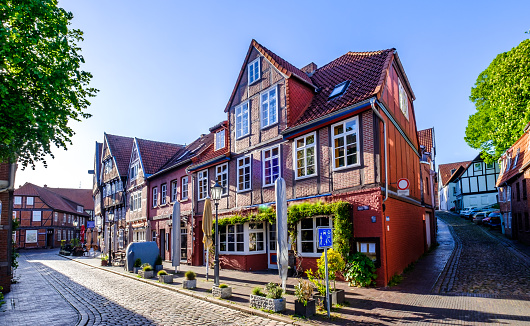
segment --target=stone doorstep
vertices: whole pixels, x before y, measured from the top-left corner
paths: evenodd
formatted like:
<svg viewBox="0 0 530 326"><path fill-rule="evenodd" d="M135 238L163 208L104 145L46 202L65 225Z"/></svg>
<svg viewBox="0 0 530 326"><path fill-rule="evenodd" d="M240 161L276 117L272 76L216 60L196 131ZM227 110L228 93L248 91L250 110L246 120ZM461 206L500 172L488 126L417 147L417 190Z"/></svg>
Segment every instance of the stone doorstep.
<svg viewBox="0 0 530 326"><path fill-rule="evenodd" d="M177 286L172 286L156 282L156 281L147 279L139 278L135 276L120 272L115 271L99 266L86 263L81 260L71 257L59 255L62 257L84 265L106 271L132 279L176 292L198 299L236 310L252 315L270 319L292 325L309 326L314 326L313 324L305 323L301 321L294 321L286 316L286 317L276 314L270 314L263 311L240 305L234 303L209 296L202 295L191 290L186 290L175 287Z"/></svg>

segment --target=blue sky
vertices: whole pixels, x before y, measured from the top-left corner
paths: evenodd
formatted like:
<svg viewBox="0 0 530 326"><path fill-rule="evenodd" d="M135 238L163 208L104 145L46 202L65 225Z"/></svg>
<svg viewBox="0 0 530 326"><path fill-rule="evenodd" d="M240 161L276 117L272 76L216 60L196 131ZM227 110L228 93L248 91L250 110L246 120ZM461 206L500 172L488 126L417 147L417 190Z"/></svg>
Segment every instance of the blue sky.
<svg viewBox="0 0 530 326"><path fill-rule="evenodd" d="M48 159L48 169L38 165L37 170L17 171L16 186L27 182L58 187L91 188L92 179L87 170L92 169L95 141L102 141L104 132L120 135L177 143L189 143L212 126L226 118L224 110L240 70L249 45L253 38L297 67L302 67L311 62L321 66L349 51L371 51L396 47L416 97L414 104L418 129L435 128L437 148L436 163L440 164L473 159L477 152L468 147L464 140L468 116L474 113L474 105L469 100L470 90L478 76L498 54L509 50L528 37L530 1L268 1L264 2L234 1L141 1L63 0L58 4L74 14L73 27L83 30L85 40L80 44L86 63L83 68L94 75L91 85L101 90L89 110L93 117L80 123L71 123L76 133L68 151L55 149L55 160Z"/></svg>

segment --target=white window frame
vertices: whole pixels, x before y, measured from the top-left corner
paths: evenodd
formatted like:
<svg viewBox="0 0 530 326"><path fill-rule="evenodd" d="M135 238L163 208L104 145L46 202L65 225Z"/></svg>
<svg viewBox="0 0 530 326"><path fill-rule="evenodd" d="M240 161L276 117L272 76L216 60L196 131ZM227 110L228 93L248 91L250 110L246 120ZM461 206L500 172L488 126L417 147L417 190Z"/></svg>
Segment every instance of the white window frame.
<svg viewBox="0 0 530 326"><path fill-rule="evenodd" d="M54 222L58 222L58 212L54 212Z"/></svg>
<svg viewBox="0 0 530 326"><path fill-rule="evenodd" d="M208 195L208 169L204 169L206 170L199 171L197 174L197 182L198 188L197 186L198 196L198 200L205 200Z"/></svg>
<svg viewBox="0 0 530 326"><path fill-rule="evenodd" d="M513 161L513 164L511 169L514 169L517 165L519 155L520 151L518 148L517 151Z"/></svg>
<svg viewBox="0 0 530 326"><path fill-rule="evenodd" d="M261 78L260 63L260 57L258 57L249 64L247 68L248 72L248 84L250 85L254 83L260 79ZM251 69L253 69L253 74L251 74Z"/></svg>
<svg viewBox="0 0 530 326"><path fill-rule="evenodd" d="M220 249L219 252L225 254L243 254L247 253L246 248L247 243L245 235L245 224L249 224L247 223L243 224L234 224L222 226L223 230L220 229L220 237L219 241L220 245ZM228 229L230 226L234 226L234 251L228 251L229 244L228 239L229 232L228 234ZM237 235L243 233L243 241L237 241ZM243 250L238 252L237 248L237 244L243 244ZM242 232L237 232L237 225L241 225L243 228ZM221 239L224 230L225 239L223 242ZM226 250L222 250L223 244Z"/></svg>
<svg viewBox="0 0 530 326"><path fill-rule="evenodd" d="M32 222L41 222L42 220L42 211L32 211Z"/></svg>
<svg viewBox="0 0 530 326"><path fill-rule="evenodd" d="M227 235L225 239L222 243L220 239L221 248L224 246L226 250L220 250L220 253L227 255L248 255L263 254L267 252L267 235L265 222L247 222L243 224L239 224L227 225L220 227L220 231ZM262 232L263 236L263 249L250 251L250 234L257 234ZM236 249L238 243L243 245L243 251L228 251L228 226L234 226L234 249ZM250 224L259 224L261 223L263 227L260 229L250 229ZM237 241L237 234L243 234L243 241ZM236 232L237 228L237 225L242 225L244 229L240 232Z"/></svg>
<svg viewBox="0 0 530 326"><path fill-rule="evenodd" d="M249 101L246 101L235 107L236 132L236 140L246 136L250 134L250 108ZM244 120L247 123L245 125ZM244 118L246 115L246 120Z"/></svg>
<svg viewBox="0 0 530 326"><path fill-rule="evenodd" d="M35 205L34 204L34 197L30 196L26 197L26 205L31 206Z"/></svg>
<svg viewBox="0 0 530 326"><path fill-rule="evenodd" d="M402 112L408 121L409 119L409 115L408 113L409 109L408 96L406 91L402 84L400 79L398 79L399 95L399 105Z"/></svg>
<svg viewBox="0 0 530 326"><path fill-rule="evenodd" d="M189 194L189 187L188 176L185 176L181 178L181 200L188 200Z"/></svg>
<svg viewBox="0 0 530 326"><path fill-rule="evenodd" d="M216 181L223 187L221 196L224 196L228 194L228 163L223 163L225 164L218 165L215 167L216 175Z"/></svg>
<svg viewBox="0 0 530 326"><path fill-rule="evenodd" d="M178 198L178 181L176 180L172 180L171 183L171 202L176 202Z"/></svg>
<svg viewBox="0 0 530 326"><path fill-rule="evenodd" d="M262 173L263 187L266 187L273 186L276 179L280 177L281 177L281 162L282 164L281 157L281 150L280 145L276 145L262 150ZM277 178L274 179L273 180L272 171L271 174L271 182L267 184L266 170L266 166L265 168L266 163L270 161L272 162L275 159L277 159L278 165L278 174ZM273 157L272 152L276 147L278 150L278 155ZM265 158L265 153L267 152L269 151L271 152L271 156L269 158ZM271 165L271 172L272 170L272 163Z"/></svg>
<svg viewBox="0 0 530 326"><path fill-rule="evenodd" d="M361 166L360 149L359 121L358 115L354 117L343 121L342 121L331 126L332 144L332 152L333 166L333 170L340 170L355 167ZM347 135L351 134L356 133L356 147L357 163L349 165L347 163L347 146L346 139ZM344 157L344 166L338 167L336 165L336 156L335 139L343 137ZM356 127L354 131L346 132L346 125L348 122L356 120L355 125ZM334 135L334 128L339 125L343 125L343 133L338 135Z"/></svg>
<svg viewBox="0 0 530 326"><path fill-rule="evenodd" d="M155 208L157 207L158 203L158 189L157 187L153 187L152 192L152 207Z"/></svg>
<svg viewBox="0 0 530 326"><path fill-rule="evenodd" d="M245 223L245 229L248 230L246 235L245 236L245 248L247 252L248 250L248 254L252 254L265 253L266 251L267 242L266 231L266 226L264 222L247 222L249 223ZM263 249L261 250L251 250L250 247L250 238L252 234L256 234L256 238L259 233L263 234L262 235L263 243ZM262 225L262 229L251 229L250 226L251 224Z"/></svg>
<svg viewBox="0 0 530 326"><path fill-rule="evenodd" d="M279 103L278 88L276 84L268 89L260 93L260 121L262 129L267 128L274 125L278 123L278 109ZM275 94L273 98L275 101L275 106L272 112L271 109L271 98L270 94L274 90ZM275 119L271 122L271 112L274 114ZM267 106L267 110L264 110L264 104L268 105ZM265 118L265 112L267 112L266 118L266 122L264 122ZM265 95L267 97L265 101L264 99Z"/></svg>
<svg viewBox="0 0 530 326"><path fill-rule="evenodd" d="M373 261L377 261L378 257L377 256L377 243L368 241L362 241L362 240L356 242L357 250L357 252L365 254L365 255Z"/></svg>
<svg viewBox="0 0 530 326"><path fill-rule="evenodd" d="M14 204L17 205L21 205L22 203L22 197L20 196L14 196Z"/></svg>
<svg viewBox="0 0 530 326"><path fill-rule="evenodd" d="M252 186L252 159L251 155L247 155L237 159L237 191L240 192L251 190ZM246 179L248 176L248 182L249 186L248 187L241 187L241 185L245 186L243 185L246 183ZM240 183L240 178L242 175L244 179L243 182L244 183ZM245 173L245 169L248 167L248 168L249 173ZM246 159L248 159L248 163L244 163ZM244 164L240 165L240 163L242 160Z"/></svg>
<svg viewBox="0 0 530 326"><path fill-rule="evenodd" d="M225 129L222 129L215 133L215 150L217 150L221 149L225 147Z"/></svg>
<svg viewBox="0 0 530 326"><path fill-rule="evenodd" d="M293 169L295 176L295 180L303 179L316 176L318 175L317 168L318 165L317 162L316 132L313 132L306 135L299 137L294 140L293 147L294 148L293 153ZM310 174L307 174L307 150L312 147L314 151L314 159L313 157L314 163L314 173ZM303 158L304 164L303 169L304 171L304 175L298 177L298 159L297 155L301 150L303 153ZM307 137L313 136L314 141L311 145L307 145ZM298 148L298 140L303 139L304 145Z"/></svg>
<svg viewBox="0 0 530 326"><path fill-rule="evenodd" d="M38 230L26 230L25 236L25 243L38 243ZM31 237L32 239L34 235L35 241L28 241L28 234L29 234L33 235Z"/></svg>
<svg viewBox="0 0 530 326"><path fill-rule="evenodd" d="M302 221L297 222L297 249L302 257L319 257L322 255L323 249L318 249L317 228L316 222L317 218L326 217L328 216L315 216L317 217L306 218L312 220L313 228L313 252L310 253L306 252L302 252L302 232L301 225ZM329 222L328 226L333 228L333 218L329 215ZM308 241L303 241L306 242Z"/></svg>
<svg viewBox="0 0 530 326"><path fill-rule="evenodd" d="M165 183L161 185L160 200L160 205L165 205L167 202L167 197L166 199L167 193L167 183Z"/></svg>

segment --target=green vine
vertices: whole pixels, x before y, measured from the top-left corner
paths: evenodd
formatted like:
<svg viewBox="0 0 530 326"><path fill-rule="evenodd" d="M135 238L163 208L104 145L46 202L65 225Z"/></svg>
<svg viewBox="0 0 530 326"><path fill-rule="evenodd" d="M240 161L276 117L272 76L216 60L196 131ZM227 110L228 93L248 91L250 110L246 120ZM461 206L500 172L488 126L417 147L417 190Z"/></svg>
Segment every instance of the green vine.
<svg viewBox="0 0 530 326"><path fill-rule="evenodd" d="M345 260L350 253L351 245L351 240L353 236L353 226L351 221L352 205L347 202L339 201L330 203L318 202L311 203L307 202L289 206L287 212L288 231L291 239L296 239L297 235L297 225L299 221L305 218L310 218L318 216L329 216L333 218L334 227L333 230L333 240L334 244L333 249L340 254ZM276 223L276 213L274 205L266 207L260 207L257 212L253 212L244 216L239 214L219 219L219 226L242 224L249 222L267 222L271 224Z"/></svg>

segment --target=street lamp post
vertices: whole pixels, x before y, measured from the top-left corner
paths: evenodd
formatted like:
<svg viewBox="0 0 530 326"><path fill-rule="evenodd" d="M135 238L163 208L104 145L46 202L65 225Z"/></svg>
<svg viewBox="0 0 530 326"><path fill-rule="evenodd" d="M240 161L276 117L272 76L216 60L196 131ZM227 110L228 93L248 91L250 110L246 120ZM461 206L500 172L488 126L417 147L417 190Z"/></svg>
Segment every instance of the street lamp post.
<svg viewBox="0 0 530 326"><path fill-rule="evenodd" d="M223 188L217 181L213 187L212 186L211 193L211 197L215 205L215 215L215 249L214 270L214 286L219 286L219 245L218 222L218 206L221 196Z"/></svg>

